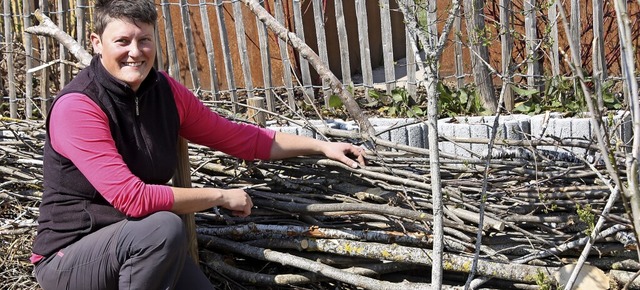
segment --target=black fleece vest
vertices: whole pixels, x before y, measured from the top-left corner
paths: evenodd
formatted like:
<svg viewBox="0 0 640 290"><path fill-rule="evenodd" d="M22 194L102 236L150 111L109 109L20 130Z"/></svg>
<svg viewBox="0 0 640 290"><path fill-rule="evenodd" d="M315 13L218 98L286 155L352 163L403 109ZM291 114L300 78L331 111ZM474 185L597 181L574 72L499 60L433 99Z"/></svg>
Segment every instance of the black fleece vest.
<svg viewBox="0 0 640 290"><path fill-rule="evenodd" d="M97 55L88 67L84 69L61 91L58 96L74 92L84 93L98 105L108 117L111 134L118 150L130 170L144 182L148 184L166 184L175 172L177 159L176 150L179 126L179 118L173 95L169 83L163 75L152 70L136 92L124 83L113 78L102 65ZM72 162L55 151L51 146L49 138L49 124L47 119L47 131L44 150L44 191L40 209L38 232L33 245L33 252L40 255L47 256L65 247L86 235L108 225L123 220L126 216L106 201Z"/></svg>

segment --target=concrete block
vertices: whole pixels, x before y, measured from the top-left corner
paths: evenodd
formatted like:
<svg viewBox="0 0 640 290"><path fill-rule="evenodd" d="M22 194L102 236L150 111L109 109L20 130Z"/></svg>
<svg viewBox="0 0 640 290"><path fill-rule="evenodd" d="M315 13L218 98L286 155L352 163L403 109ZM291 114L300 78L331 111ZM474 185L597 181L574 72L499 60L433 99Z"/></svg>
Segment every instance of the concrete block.
<svg viewBox="0 0 640 290"><path fill-rule="evenodd" d="M631 116L628 111L620 111L607 116L603 117L604 125L609 129L610 135L610 139L612 146L614 146L618 149L622 150L625 152L630 152L633 139L633 125Z"/></svg>
<svg viewBox="0 0 640 290"><path fill-rule="evenodd" d="M408 145L413 147L422 148L428 148L428 129L426 123L420 123L407 126L407 131Z"/></svg>
<svg viewBox="0 0 640 290"><path fill-rule="evenodd" d="M467 138L486 139L487 140L491 138L492 127L495 120L495 116L475 116L471 117L467 117L447 118L439 120L438 128L440 136L446 137ZM524 115L499 116L496 134L496 139L514 139L519 140L526 139L530 132L529 116ZM447 144L440 147L443 152L453 154L464 157L472 157L470 151L481 156L486 156L488 153L488 143L481 143L477 142L471 143L461 143L456 145L448 141ZM503 146L495 146L495 150L504 149Z"/></svg>
<svg viewBox="0 0 640 290"><path fill-rule="evenodd" d="M603 124L606 129L598 128L592 125L590 117L578 117L564 118L559 114L550 116L547 120L543 115L538 115L531 118L532 134L534 138L547 137L560 140L595 144L597 141L596 130L608 133L612 145L624 150L625 144L629 144L632 138L631 118L629 114L621 111L612 113L608 116L603 117ZM558 146L538 146L538 149L545 150L555 151L562 154L567 152L571 155L586 157L594 154L583 147L567 146L561 148Z"/></svg>

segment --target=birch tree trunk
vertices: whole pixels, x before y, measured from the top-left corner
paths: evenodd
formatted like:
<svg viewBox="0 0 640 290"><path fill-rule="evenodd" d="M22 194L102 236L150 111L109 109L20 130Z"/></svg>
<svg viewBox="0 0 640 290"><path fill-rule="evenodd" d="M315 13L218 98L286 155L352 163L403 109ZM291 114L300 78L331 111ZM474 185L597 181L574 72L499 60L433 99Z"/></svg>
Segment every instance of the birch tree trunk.
<svg viewBox="0 0 640 290"><path fill-rule="evenodd" d="M627 169L628 187L624 192L625 197L629 200L636 238L640 237L640 195L639 168L638 164L640 157L640 103L638 99L639 90L637 80L634 75L635 67L634 50L631 34L630 20L627 8L627 2L623 0L615 0L614 5L616 11L617 21L621 46L621 62L625 96L629 101L633 127L633 140L631 154L627 155Z"/></svg>
<svg viewBox="0 0 640 290"><path fill-rule="evenodd" d="M428 136L432 199L433 207L433 232L434 232L431 279L433 288L438 289L442 288L444 247L443 206L440 173L440 164L438 142L438 131L437 127L438 117L438 104L439 94L437 90L439 60L444 48L445 40L447 39L459 10L459 2L455 0L453 2L446 21L439 39L436 36L434 30L429 30L434 27L433 23L427 23L428 28L426 33L417 29L417 15L408 7L412 7L411 0L405 0L403 1L398 1L399 7L403 13L406 25L412 34L417 35L422 44L426 53L424 69L425 73L425 86L427 91L428 105ZM435 21L434 17L429 20Z"/></svg>
<svg viewBox="0 0 640 290"><path fill-rule="evenodd" d="M486 65L489 60L489 52L487 46L483 45L483 41L481 33L485 31L485 25L483 9L485 5L485 0L464 0L463 4L465 13L467 33L469 40L469 45L471 52L471 61L474 77L478 91L482 97L482 101L485 108L489 114L494 114L498 106L495 91L490 72Z"/></svg>

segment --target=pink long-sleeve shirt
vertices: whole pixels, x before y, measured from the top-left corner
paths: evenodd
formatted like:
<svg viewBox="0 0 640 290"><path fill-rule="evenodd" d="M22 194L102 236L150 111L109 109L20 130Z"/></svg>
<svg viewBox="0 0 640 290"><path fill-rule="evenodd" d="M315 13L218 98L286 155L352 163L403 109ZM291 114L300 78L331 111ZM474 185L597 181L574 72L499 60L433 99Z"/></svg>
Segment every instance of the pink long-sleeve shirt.
<svg viewBox="0 0 640 290"><path fill-rule="evenodd" d="M50 138L52 147L63 156L71 160L103 197L117 209L130 217L142 217L157 211L170 210L173 205L173 194L169 186L145 184L129 170L116 148L115 143L111 136L108 118L98 105L82 93L72 93L60 97L53 109L50 122ZM203 104L185 87L164 73L169 81L172 89L179 115L181 136L194 143L201 144L243 159L268 159L275 132L250 125L234 123L213 112Z"/></svg>

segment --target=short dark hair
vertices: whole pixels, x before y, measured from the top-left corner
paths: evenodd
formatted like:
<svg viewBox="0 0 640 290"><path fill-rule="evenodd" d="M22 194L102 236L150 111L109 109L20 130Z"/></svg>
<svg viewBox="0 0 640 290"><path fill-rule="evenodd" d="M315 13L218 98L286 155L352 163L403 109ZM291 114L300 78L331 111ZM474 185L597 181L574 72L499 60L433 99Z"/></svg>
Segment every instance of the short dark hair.
<svg viewBox="0 0 640 290"><path fill-rule="evenodd" d="M95 4L95 9L94 32L99 35L102 35L108 23L115 19L127 19L136 22L140 22L155 25L158 15L153 0L97 0Z"/></svg>

